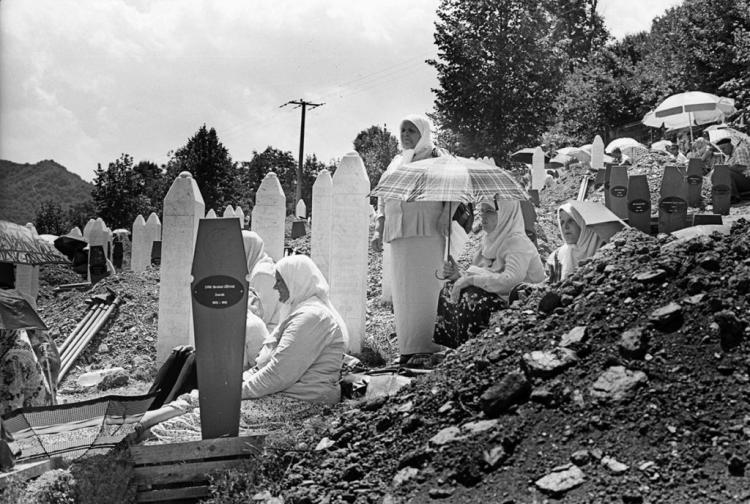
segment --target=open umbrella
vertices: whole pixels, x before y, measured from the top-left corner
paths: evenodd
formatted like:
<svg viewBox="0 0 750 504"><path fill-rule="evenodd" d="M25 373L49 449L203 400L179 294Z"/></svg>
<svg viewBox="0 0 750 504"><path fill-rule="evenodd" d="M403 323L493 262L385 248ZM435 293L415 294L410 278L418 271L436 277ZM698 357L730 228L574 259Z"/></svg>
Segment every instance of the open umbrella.
<svg viewBox="0 0 750 504"><path fill-rule="evenodd" d="M35 235L30 228L6 221L0 220L0 262L35 265L50 263L67 263L68 261L53 245Z"/></svg>
<svg viewBox="0 0 750 504"><path fill-rule="evenodd" d="M667 152L667 147L672 145L673 143L672 141L668 140L658 140L660 141L653 142L651 145L651 150L663 152Z"/></svg>
<svg viewBox="0 0 750 504"><path fill-rule="evenodd" d="M74 235L70 235L59 236L54 242L55 248L68 257L72 257L76 253L81 251L89 245L83 238L79 238Z"/></svg>
<svg viewBox="0 0 750 504"><path fill-rule="evenodd" d="M588 153L582 149L578 147L574 147L569 147L561 148L557 150L558 155L562 154L576 159L582 163L590 163L591 159L590 153Z"/></svg>
<svg viewBox="0 0 750 504"><path fill-rule="evenodd" d="M527 200L526 193L506 170L471 159L452 156L442 156L414 162L401 166L386 174L375 189L370 193L370 197L379 197L409 201L450 201L473 202L483 199L518 200Z"/></svg>
<svg viewBox="0 0 750 504"><path fill-rule="evenodd" d="M650 127L671 129L689 128L692 142L692 126L721 121L727 116L736 111L733 99L720 97L712 94L698 91L691 91L673 95L667 98L652 111L648 112L642 119L643 124Z"/></svg>
<svg viewBox="0 0 750 504"><path fill-rule="evenodd" d="M750 145L750 136L726 125L718 125L705 128L709 136L709 141L715 145L720 139L729 138L735 146L736 146L743 142Z"/></svg>
<svg viewBox="0 0 750 504"><path fill-rule="evenodd" d="M512 161L519 162L527 164L532 164L533 153L535 152L536 148L523 148L511 154L510 159ZM549 162L550 160L549 156L545 152L545 163Z"/></svg>
<svg viewBox="0 0 750 504"><path fill-rule="evenodd" d="M47 330L47 327L38 314L29 300L22 294L14 289L0 289L0 329L8 330L19 329L40 329Z"/></svg>
<svg viewBox="0 0 750 504"><path fill-rule="evenodd" d="M605 153L611 154L614 149L619 148L622 150L624 147L634 145L642 145L638 141L632 138L628 137L623 137L612 140L605 148Z"/></svg>

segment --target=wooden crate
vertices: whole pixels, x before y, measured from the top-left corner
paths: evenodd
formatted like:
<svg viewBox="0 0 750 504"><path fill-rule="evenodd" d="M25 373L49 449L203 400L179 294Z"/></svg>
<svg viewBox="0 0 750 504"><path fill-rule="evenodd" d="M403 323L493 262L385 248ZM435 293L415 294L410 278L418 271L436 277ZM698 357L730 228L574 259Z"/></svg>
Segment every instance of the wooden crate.
<svg viewBox="0 0 750 504"><path fill-rule="evenodd" d="M135 464L135 471L138 490L137 502L161 502L195 500L208 496L208 474L213 471L234 467L242 464L246 460L260 454L265 436L242 436L230 438L221 438L198 441L160 445L134 446L129 448Z"/></svg>

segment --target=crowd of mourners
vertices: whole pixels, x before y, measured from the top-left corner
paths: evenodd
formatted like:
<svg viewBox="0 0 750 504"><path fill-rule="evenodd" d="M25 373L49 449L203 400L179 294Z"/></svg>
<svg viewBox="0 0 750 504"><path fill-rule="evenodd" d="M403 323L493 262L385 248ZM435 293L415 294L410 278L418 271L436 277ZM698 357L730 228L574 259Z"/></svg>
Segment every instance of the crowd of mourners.
<svg viewBox="0 0 750 504"><path fill-rule="evenodd" d="M462 269L446 251L446 238L450 232L456 202L410 202L394 199L379 199L371 242L372 249L383 251L383 270L394 317L398 356L393 367L430 368L439 363L447 348L455 348L487 328L492 314L509 306L519 286L561 281L573 274L582 261L592 256L605 242L584 220L577 201L569 201L558 207L557 216L562 245L543 259L526 232L520 202L491 199L477 202L474 208L484 234L469 267ZM265 251L262 238L254 231L242 231L247 262L249 289L243 372L242 398L249 401L280 400L307 403L335 403L341 400L340 381L348 339L347 326L329 297L329 286L323 274L307 255L289 255L275 262ZM3 331L0 358L4 387L0 393L0 414L18 407L46 404L49 396L44 384L44 374L28 355L35 341L22 338L20 331ZM399 127L401 150L383 175L411 162L449 154L434 146L429 119L412 114L402 120ZM141 422L142 430L166 424L174 417L193 412L198 405L196 390L165 401L161 407L148 412ZM725 163L728 158L737 175L732 184L738 194L750 189L743 171L750 163L747 146L737 147L732 142L718 142ZM688 157L701 157L710 168L717 154L699 139ZM616 152L614 162L626 162Z"/></svg>

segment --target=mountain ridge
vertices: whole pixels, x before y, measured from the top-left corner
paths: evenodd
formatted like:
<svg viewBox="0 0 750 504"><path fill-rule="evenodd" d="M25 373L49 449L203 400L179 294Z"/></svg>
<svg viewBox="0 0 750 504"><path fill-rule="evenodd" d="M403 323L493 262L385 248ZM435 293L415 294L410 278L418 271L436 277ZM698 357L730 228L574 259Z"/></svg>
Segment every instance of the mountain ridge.
<svg viewBox="0 0 750 504"><path fill-rule="evenodd" d="M0 158L0 219L23 224L34 221L38 209L43 202L51 200L59 204L64 211L73 205L92 200L91 192L95 185L85 181L78 175L71 172L64 166L51 159L43 160L33 164L29 163L17 163Z"/></svg>

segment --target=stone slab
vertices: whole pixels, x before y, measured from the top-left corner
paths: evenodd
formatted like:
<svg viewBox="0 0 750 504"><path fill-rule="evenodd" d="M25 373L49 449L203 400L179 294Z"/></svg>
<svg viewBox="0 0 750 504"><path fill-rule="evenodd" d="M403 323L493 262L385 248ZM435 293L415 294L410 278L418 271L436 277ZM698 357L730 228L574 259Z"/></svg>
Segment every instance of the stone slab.
<svg viewBox="0 0 750 504"><path fill-rule="evenodd" d="M255 205L252 211L252 229L262 238L266 252L276 262L284 256L284 242L286 207L286 199L278 177L275 172L269 172L264 178L257 191Z"/></svg>

